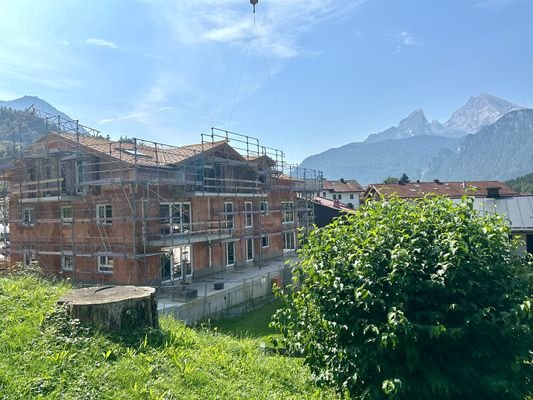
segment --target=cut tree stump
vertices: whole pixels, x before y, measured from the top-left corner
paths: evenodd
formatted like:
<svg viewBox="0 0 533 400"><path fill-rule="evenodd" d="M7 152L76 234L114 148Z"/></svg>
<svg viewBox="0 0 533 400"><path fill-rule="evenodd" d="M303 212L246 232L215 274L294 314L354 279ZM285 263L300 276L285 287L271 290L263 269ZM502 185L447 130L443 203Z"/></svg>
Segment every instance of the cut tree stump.
<svg viewBox="0 0 533 400"><path fill-rule="evenodd" d="M67 306L70 317L79 320L83 323L89 323L97 325L107 331L119 331L147 327L158 328L158 322L156 292L155 288L149 287L123 286L100 286L73 290L59 300L58 304Z"/></svg>

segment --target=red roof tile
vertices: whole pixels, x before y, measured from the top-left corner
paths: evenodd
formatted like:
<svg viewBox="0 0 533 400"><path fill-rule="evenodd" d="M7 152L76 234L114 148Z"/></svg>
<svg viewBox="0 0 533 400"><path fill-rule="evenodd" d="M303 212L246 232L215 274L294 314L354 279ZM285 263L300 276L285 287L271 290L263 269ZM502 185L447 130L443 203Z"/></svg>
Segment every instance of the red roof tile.
<svg viewBox="0 0 533 400"><path fill-rule="evenodd" d="M317 196L313 198L313 202L327 207L336 209L348 212L354 212L356 211L352 208L347 207L345 204L337 200L332 200L322 197Z"/></svg>
<svg viewBox="0 0 533 400"><path fill-rule="evenodd" d="M399 184L373 184L368 186L365 196L376 194L384 196L395 194L401 198L420 198L429 195L442 195L452 197L460 197L466 194L467 195L478 197L487 197L487 188L499 188L499 195L504 196L517 195L516 191L502 182L498 181L468 181L466 182L426 182Z"/></svg>
<svg viewBox="0 0 533 400"><path fill-rule="evenodd" d="M187 145L181 147L164 145L154 146L153 142L138 140L136 148L133 143L113 141L100 137L85 135L79 135L79 145L91 153L99 153L132 165L136 164L143 166L161 166L178 164L190 158L207 151L227 145L227 141L223 140L211 143L206 143ZM77 145L78 139L75 134L60 132L53 132L37 142L43 142L49 135L56 135L70 144Z"/></svg>
<svg viewBox="0 0 533 400"><path fill-rule="evenodd" d="M333 191L337 193L352 192L363 192L364 190L362 186L355 180L341 180L337 181L323 180L323 189Z"/></svg>

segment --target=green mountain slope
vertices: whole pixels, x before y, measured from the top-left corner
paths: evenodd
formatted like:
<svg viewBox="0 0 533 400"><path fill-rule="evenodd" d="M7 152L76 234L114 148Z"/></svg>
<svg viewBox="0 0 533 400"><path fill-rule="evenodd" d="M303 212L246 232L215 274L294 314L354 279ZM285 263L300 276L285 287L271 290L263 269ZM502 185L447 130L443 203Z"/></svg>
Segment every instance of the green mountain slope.
<svg viewBox="0 0 533 400"><path fill-rule="evenodd" d="M442 180L504 180L530 173L533 165L533 109L523 109L509 112L492 125L484 127L477 134L465 136L455 149L443 151L433 159L424 178L428 179L438 178Z"/></svg>
<svg viewBox="0 0 533 400"><path fill-rule="evenodd" d="M533 173L531 173L514 179L508 180L506 183L512 187L514 189L522 193L533 193ZM531 167L533 170L533 165Z"/></svg>
<svg viewBox="0 0 533 400"><path fill-rule="evenodd" d="M323 171L325 176L332 179L343 177L347 179L356 179L363 184L381 182L389 176L400 176L405 172L412 180L418 179L425 174L425 170L430 160L438 154L441 150L450 148L458 143L460 139L438 136L423 135L400 139L395 139L377 142L365 143L356 142L338 148L330 149L324 152L307 158L300 164L302 167L318 169Z"/></svg>

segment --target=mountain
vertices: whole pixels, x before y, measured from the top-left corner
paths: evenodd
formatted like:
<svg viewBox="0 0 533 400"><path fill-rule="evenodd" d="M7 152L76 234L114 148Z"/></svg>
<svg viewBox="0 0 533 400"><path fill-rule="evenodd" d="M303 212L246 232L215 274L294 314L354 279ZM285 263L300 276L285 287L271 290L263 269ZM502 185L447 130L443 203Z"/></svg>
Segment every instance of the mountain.
<svg viewBox="0 0 533 400"><path fill-rule="evenodd" d="M426 135L420 135L401 139L393 139L377 142L364 143L356 142L338 148L330 149L322 153L308 157L299 165L306 168L315 168L323 171L325 176L333 179L343 177L347 179L356 179L361 183L366 184L376 182L381 182L388 176L400 176L404 172L412 179L417 179L423 175L431 159L437 156L441 150L452 148L458 144L460 139Z"/></svg>
<svg viewBox="0 0 533 400"><path fill-rule="evenodd" d="M517 191L523 193L533 193L533 171L532 173L513 179L509 180L505 182L507 184ZM531 168L533 169L533 165Z"/></svg>
<svg viewBox="0 0 533 400"><path fill-rule="evenodd" d="M459 148L468 147L470 142L474 142L494 157L494 161L499 159L497 147L490 146L498 141L493 137L485 146L469 137L479 129L491 126L508 113L525 109L513 103L487 94L482 94L471 98L444 123L434 120L430 124L421 109L416 110L403 120L396 126L370 136L362 143L356 142L309 157L302 161L301 166L321 170L331 179L342 177L359 180L362 184L382 181L389 176L399 176L405 172L412 179L431 179L438 178L442 180L482 178L475 166L471 165L471 169L454 169L454 164L447 159L453 156ZM491 168L487 169L485 176L492 179L517 176L523 169L525 157L520 157L513 169L508 165L498 164L502 169L498 172ZM525 139L508 132L504 148L513 147L519 155L524 151L520 147ZM513 158L510 149L505 156ZM504 129L500 123L494 130ZM455 163L460 161L455 154Z"/></svg>
<svg viewBox="0 0 533 400"><path fill-rule="evenodd" d="M422 178L427 179L438 178L442 180L505 180L530 173L533 165L533 109L521 109L509 112L490 125L482 127L477 133L466 136L452 149L443 150L432 160Z"/></svg>
<svg viewBox="0 0 533 400"><path fill-rule="evenodd" d="M461 137L476 132L484 126L490 125L498 120L503 115L512 110L521 109L522 107L500 98L486 94L482 94L475 97L471 97L464 105L454 112L448 120L444 124L434 119L430 124L421 109L416 110L406 118L400 121L399 125L378 133L369 135L365 142L369 143L392 139L402 139L408 137L424 135L428 135L452 137Z"/></svg>
<svg viewBox="0 0 533 400"><path fill-rule="evenodd" d="M486 94L482 94L475 97L471 97L466 104L454 112L446 123L442 125L445 131L458 132L464 132L470 134L478 132L483 127L492 124L505 114L513 110L521 109L522 107L497 97Z"/></svg>
<svg viewBox="0 0 533 400"><path fill-rule="evenodd" d="M370 143L393 139L401 139L415 136L430 135L433 133L430 125L421 109L418 109L412 113L406 118L400 121L399 125L396 127L392 127L382 132L375 134L371 134L365 141L366 143Z"/></svg>
<svg viewBox="0 0 533 400"><path fill-rule="evenodd" d="M36 96L24 96L17 99L6 101L0 100L0 107L10 108L14 110L18 110L25 111L33 105L38 109L54 115L59 115L63 118L70 120L73 120L64 113L60 111L50 104Z"/></svg>

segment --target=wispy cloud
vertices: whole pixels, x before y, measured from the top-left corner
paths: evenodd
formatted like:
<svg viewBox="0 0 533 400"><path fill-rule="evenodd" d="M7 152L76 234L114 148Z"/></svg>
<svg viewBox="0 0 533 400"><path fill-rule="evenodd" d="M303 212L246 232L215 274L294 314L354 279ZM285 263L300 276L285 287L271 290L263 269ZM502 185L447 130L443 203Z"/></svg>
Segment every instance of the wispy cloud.
<svg viewBox="0 0 533 400"><path fill-rule="evenodd" d="M477 3L476 2L476 6L489 9L496 10L502 9L518 3L524 1L522 0L482 0Z"/></svg>
<svg viewBox="0 0 533 400"><path fill-rule="evenodd" d="M414 37L414 35L407 31L402 31L397 33L390 39L397 43L393 54L400 53L404 48L411 47L421 46L423 43L419 40Z"/></svg>
<svg viewBox="0 0 533 400"><path fill-rule="evenodd" d="M116 49L120 47L115 43L111 41L103 39L95 38L90 38L85 40L85 43L91 45L109 48L112 49Z"/></svg>
<svg viewBox="0 0 533 400"><path fill-rule="evenodd" d="M170 28L175 39L190 46L207 41L211 41L227 43L234 45L246 45L252 40L260 39L262 46L270 55L281 58L289 58L304 54L308 55L308 50L301 47L300 37L311 30L318 24L328 22L337 22L349 17L351 11L362 5L368 0L354 0L347 2L340 2L336 0L293 0L289 2L285 0L274 0L257 5L256 20L255 26L251 11L242 7L242 0L182 0L174 3L163 2L164 7L161 14Z"/></svg>
<svg viewBox="0 0 533 400"><path fill-rule="evenodd" d="M413 35L406 31L403 31L398 34L398 35L403 45L408 46L416 46L420 44L421 43L417 42L413 36Z"/></svg>

